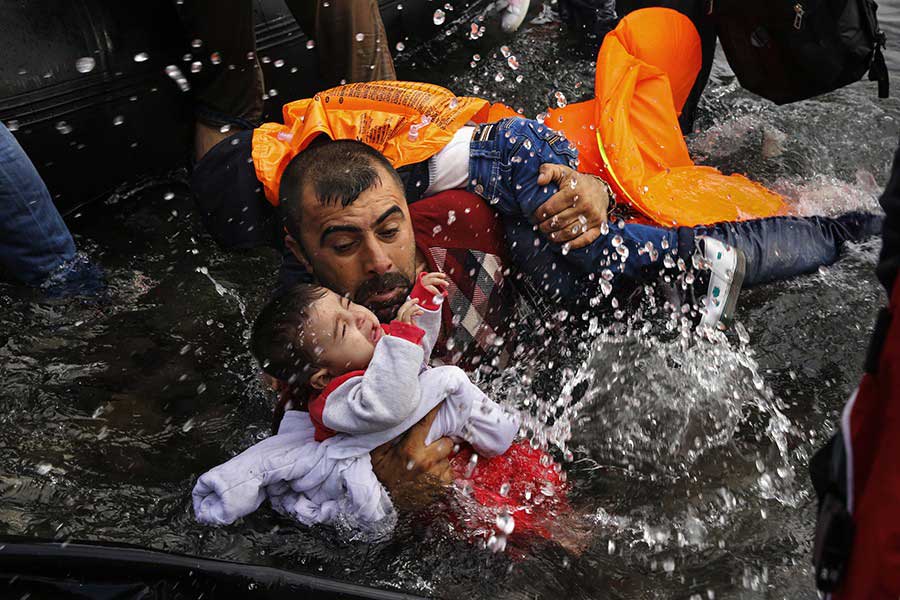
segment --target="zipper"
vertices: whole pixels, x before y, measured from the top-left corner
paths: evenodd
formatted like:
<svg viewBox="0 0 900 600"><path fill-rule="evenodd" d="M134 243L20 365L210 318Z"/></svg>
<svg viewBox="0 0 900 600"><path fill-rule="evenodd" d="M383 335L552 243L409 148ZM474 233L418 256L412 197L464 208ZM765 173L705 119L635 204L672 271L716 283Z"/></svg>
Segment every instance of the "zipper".
<svg viewBox="0 0 900 600"><path fill-rule="evenodd" d="M802 3L798 2L793 7L795 14L793 25L794 29L799 30L802 28L802 25L804 13L804 9Z"/></svg>

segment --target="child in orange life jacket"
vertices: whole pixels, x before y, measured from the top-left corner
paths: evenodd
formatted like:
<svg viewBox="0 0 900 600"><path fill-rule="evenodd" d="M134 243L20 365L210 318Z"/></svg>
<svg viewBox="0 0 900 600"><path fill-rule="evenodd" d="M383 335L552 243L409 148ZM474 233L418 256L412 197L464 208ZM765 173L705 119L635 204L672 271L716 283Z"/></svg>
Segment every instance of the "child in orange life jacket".
<svg viewBox="0 0 900 600"><path fill-rule="evenodd" d="M255 510L267 495L275 509L308 525L323 523L352 528L355 534L382 536L397 520L389 496L373 474L368 452L399 436L436 406L441 405L425 444L445 436L469 443L486 461L464 449L451 463L468 496L458 521L477 535L489 536L497 526L492 548L499 549L512 529L549 536L547 521L566 508L564 479L547 454L522 443L512 445L520 420L486 397L459 367L428 367L426 362L440 331L440 311L448 279L441 273L423 273L393 323L381 326L371 311L317 285L299 284L267 304L256 321L252 339L253 351L268 374L286 383L290 399L277 433L201 477L193 492L196 517L203 523L227 524Z"/></svg>

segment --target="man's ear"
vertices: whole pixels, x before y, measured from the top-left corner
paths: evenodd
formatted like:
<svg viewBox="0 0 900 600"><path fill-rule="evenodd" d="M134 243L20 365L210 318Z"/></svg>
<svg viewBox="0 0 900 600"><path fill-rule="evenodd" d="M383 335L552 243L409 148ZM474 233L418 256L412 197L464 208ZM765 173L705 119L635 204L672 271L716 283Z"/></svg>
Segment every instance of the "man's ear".
<svg viewBox="0 0 900 600"><path fill-rule="evenodd" d="M298 261L305 269L311 273L312 271L311 265L307 258L303 249L299 242L289 234L286 234L284 240L286 246L287 246Z"/></svg>
<svg viewBox="0 0 900 600"><path fill-rule="evenodd" d="M328 372L326 368L320 368L310 377L309 382L314 389L321 391L329 384L332 379L332 375Z"/></svg>

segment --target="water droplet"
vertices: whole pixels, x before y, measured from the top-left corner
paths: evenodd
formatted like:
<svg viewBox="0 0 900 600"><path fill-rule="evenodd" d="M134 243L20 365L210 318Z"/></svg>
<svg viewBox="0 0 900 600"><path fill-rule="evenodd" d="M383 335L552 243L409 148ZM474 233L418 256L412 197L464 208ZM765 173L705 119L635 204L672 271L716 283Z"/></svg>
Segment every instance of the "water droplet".
<svg viewBox="0 0 900 600"><path fill-rule="evenodd" d="M20 126L20 124L18 120L10 120L6 122L6 125L10 132L14 132L19 130Z"/></svg>
<svg viewBox="0 0 900 600"><path fill-rule="evenodd" d="M306 46L307 49L310 50L314 48L315 48L315 41L311 39L307 41Z"/></svg>
<svg viewBox="0 0 900 600"><path fill-rule="evenodd" d="M36 467L36 471L40 476L46 475L53 469L53 465L49 463L39 463Z"/></svg>
<svg viewBox="0 0 900 600"><path fill-rule="evenodd" d="M210 56L210 60L212 64L217 65L221 63L221 54L218 52L213 52Z"/></svg>
<svg viewBox="0 0 900 600"><path fill-rule="evenodd" d="M570 252L571 248L571 243L567 242L563 244L561 248L561 252L563 256L567 255Z"/></svg>
<svg viewBox="0 0 900 600"><path fill-rule="evenodd" d="M616 549L616 545L614 541L613 540L609 540L608 545L608 554L611 555L615 553Z"/></svg>
<svg viewBox="0 0 900 600"><path fill-rule="evenodd" d="M113 124L114 126L118 126L123 124L125 120L124 116L120 115L116 115L113 120Z"/></svg>
<svg viewBox="0 0 900 600"><path fill-rule="evenodd" d="M601 290L604 296L609 296L612 291L613 287L611 283L604 279L599 282Z"/></svg>
<svg viewBox="0 0 900 600"><path fill-rule="evenodd" d="M498 530L505 535L510 535L514 531L515 525L515 520L510 514L503 512L496 517L495 524Z"/></svg>
<svg viewBox="0 0 900 600"><path fill-rule="evenodd" d="M198 38L192 39L191 46L196 49L200 48L203 44L202 40Z"/></svg>
<svg viewBox="0 0 900 600"><path fill-rule="evenodd" d="M202 69L202 63L199 61L193 61L191 65L191 72L194 73L199 73Z"/></svg>
<svg viewBox="0 0 900 600"><path fill-rule="evenodd" d="M663 561L663 568L666 573L673 573L675 569L675 562L673 558L669 558Z"/></svg>
<svg viewBox="0 0 900 600"><path fill-rule="evenodd" d="M55 127L58 132L63 135L67 135L71 133L74 129L65 121L61 120L56 123Z"/></svg>
<svg viewBox="0 0 900 600"><path fill-rule="evenodd" d="M148 60L149 59L149 55L145 52L139 52L141 53L134 55L133 61L139 63L144 62Z"/></svg>
<svg viewBox="0 0 900 600"><path fill-rule="evenodd" d="M80 73L88 73L92 71L96 66L96 62L94 58L90 57L83 57L76 60L75 67L76 65L76 70Z"/></svg>
<svg viewBox="0 0 900 600"><path fill-rule="evenodd" d="M477 62L481 60L480 54L475 53L472 58L476 62Z"/></svg>
<svg viewBox="0 0 900 600"><path fill-rule="evenodd" d="M444 11L440 9L434 11L433 20L434 24L439 26L443 24L446 19L446 15Z"/></svg>
<svg viewBox="0 0 900 600"><path fill-rule="evenodd" d="M196 390L197 394L202 394L206 391L207 387L206 384L202 383L200 384L199 384Z"/></svg>
<svg viewBox="0 0 900 600"><path fill-rule="evenodd" d="M509 67L513 70L518 70L519 66L520 66L518 61L515 56L509 56L507 60L507 63Z"/></svg>
<svg viewBox="0 0 900 600"><path fill-rule="evenodd" d="M605 221L601 223L600 230L602 235L607 235L609 232L609 226L608 222Z"/></svg>
<svg viewBox="0 0 900 600"><path fill-rule="evenodd" d="M491 552L498 553L504 551L506 546L506 536L499 536L491 535L487 542L486 546Z"/></svg>
<svg viewBox="0 0 900 600"><path fill-rule="evenodd" d="M276 59L273 63L273 65L277 68L281 68L283 67L285 63L283 59Z"/></svg>
<svg viewBox="0 0 900 600"><path fill-rule="evenodd" d="M668 249L669 247L669 242L667 238L663 238L660 244L662 249Z"/></svg>
<svg viewBox="0 0 900 600"><path fill-rule="evenodd" d="M450 225L455 222L456 218L456 214L454 210L449 210L448 213L447 225Z"/></svg>
<svg viewBox="0 0 900 600"><path fill-rule="evenodd" d="M167 201L174 199L175 195L173 192L169 191L164 194L163 198Z"/></svg>
<svg viewBox="0 0 900 600"><path fill-rule="evenodd" d="M355 38L357 42L361 42L365 39L365 35L362 33L357 33L355 36Z"/></svg>
<svg viewBox="0 0 900 600"><path fill-rule="evenodd" d="M565 95L560 91L556 91L554 96L556 103L559 108L563 108L567 105L567 101Z"/></svg>
<svg viewBox="0 0 900 600"><path fill-rule="evenodd" d="M402 52L405 48L405 46L403 42L397 42L397 43L395 47L398 52Z"/></svg>
<svg viewBox="0 0 900 600"><path fill-rule="evenodd" d="M663 260L664 267L668 269L673 269L676 265L675 261L671 255L667 253L664 257Z"/></svg>
<svg viewBox="0 0 900 600"><path fill-rule="evenodd" d="M508 497L510 489L510 484L508 483L503 483L500 488L499 492L501 497Z"/></svg>
<svg viewBox="0 0 900 600"><path fill-rule="evenodd" d="M193 418L189 418L183 425L181 429L182 429L182 431L186 433L190 431L194 426L194 420Z"/></svg>
<svg viewBox="0 0 900 600"><path fill-rule="evenodd" d="M499 72L495 75L494 79L496 82L500 82L504 81L505 78L503 74Z"/></svg>
<svg viewBox="0 0 900 600"><path fill-rule="evenodd" d="M472 476L477 466L478 460L478 454L473 453L470 458L468 462L464 476L465 479L470 479Z"/></svg>

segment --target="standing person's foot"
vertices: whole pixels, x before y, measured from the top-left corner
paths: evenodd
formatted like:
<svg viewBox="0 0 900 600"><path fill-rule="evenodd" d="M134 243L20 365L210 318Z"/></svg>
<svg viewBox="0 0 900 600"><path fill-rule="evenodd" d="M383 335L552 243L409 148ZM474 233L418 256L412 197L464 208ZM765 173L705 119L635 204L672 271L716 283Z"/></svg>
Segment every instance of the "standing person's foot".
<svg viewBox="0 0 900 600"><path fill-rule="evenodd" d="M746 259L743 251L708 236L698 236L697 241L698 251L708 267L709 282L702 312L701 325L715 327L721 322L727 325L732 319L744 278L746 266Z"/></svg>
<svg viewBox="0 0 900 600"><path fill-rule="evenodd" d="M525 18L530 5L530 0L507 0L507 4L504 10L501 20L501 26L504 31L508 33L512 33L518 30Z"/></svg>

